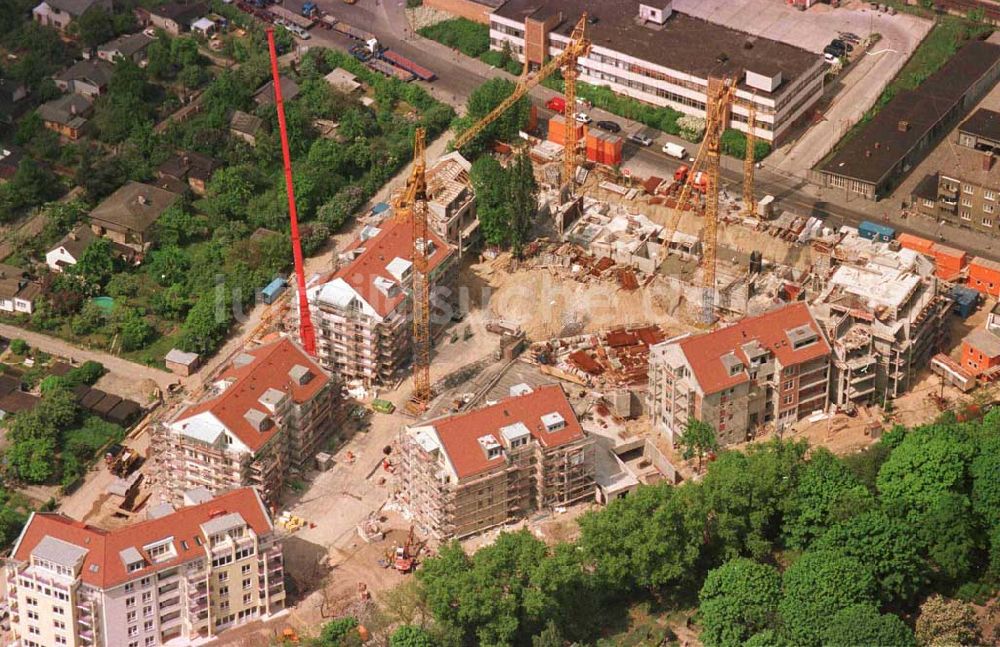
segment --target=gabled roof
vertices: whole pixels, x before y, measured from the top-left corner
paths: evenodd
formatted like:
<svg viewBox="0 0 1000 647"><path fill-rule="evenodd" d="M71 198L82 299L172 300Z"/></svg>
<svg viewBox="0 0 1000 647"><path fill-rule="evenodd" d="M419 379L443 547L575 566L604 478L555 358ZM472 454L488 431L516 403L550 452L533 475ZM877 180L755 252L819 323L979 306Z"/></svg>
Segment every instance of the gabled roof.
<svg viewBox="0 0 1000 647"><path fill-rule="evenodd" d="M99 0L45 0L45 3L51 7L70 14L75 17L78 17L93 6L99 6L103 8L110 9L110 2Z"/></svg>
<svg viewBox="0 0 1000 647"><path fill-rule="evenodd" d="M71 256L78 261L81 258L86 249L97 237L87 225L80 224L60 240L52 249L57 249L61 247Z"/></svg>
<svg viewBox="0 0 1000 647"><path fill-rule="evenodd" d="M703 334L685 338L677 342L664 342L678 344L688 362L703 393L712 394L748 381L747 369L750 363L746 354L749 348L758 348L771 354L784 366L806 362L830 354L830 347L818 324L814 320L805 303L796 302L758 316L745 318L727 327ZM807 330L816 335L816 341L796 350L793 346L797 337ZM745 370L729 371L730 366L734 367L741 363Z"/></svg>
<svg viewBox="0 0 1000 647"><path fill-rule="evenodd" d="M100 87L107 86L112 77L114 68L110 63L101 59L91 59L76 62L71 66L57 73L54 77L57 81L67 82L80 80L89 82L94 85Z"/></svg>
<svg viewBox="0 0 1000 647"><path fill-rule="evenodd" d="M208 10L206 5L200 2L188 3L175 2L155 8L149 10L151 14L172 20L180 24L187 26L193 21L201 17L206 14Z"/></svg>
<svg viewBox="0 0 1000 647"><path fill-rule="evenodd" d="M310 300L326 301L333 304L346 305L343 301L355 298L362 300L370 309L369 314L383 318L390 314L406 297L404 289L395 289L385 293L392 286L399 287L399 270L407 270L412 263L412 215L385 221L371 238L355 240L346 251L358 253L356 257L330 277L329 281L308 290ZM453 254L452 248L432 232L427 232L434 249L428 261L428 272L432 273ZM390 272L390 265L397 274Z"/></svg>
<svg viewBox="0 0 1000 647"><path fill-rule="evenodd" d="M227 493L201 504L183 508L171 514L110 531L94 527L72 519L60 513L33 513L12 552L12 559L23 562L29 561L33 551L48 537L65 542L85 551L80 576L85 583L104 589L112 588L125 582L173 567L183 562L206 555L207 538L202 529L202 525L214 518L229 514L237 514L259 535L267 535L273 528L270 518L256 491L251 488L242 488ZM176 558L153 564L143 547L172 537ZM122 558L122 555L139 554L146 566L129 574Z"/></svg>
<svg viewBox="0 0 1000 647"><path fill-rule="evenodd" d="M39 106L38 113L43 121L54 123L75 128L80 128L85 125L93 104L89 98L78 94L67 94Z"/></svg>
<svg viewBox="0 0 1000 647"><path fill-rule="evenodd" d="M490 437L497 444L504 446L504 435L512 436L526 428L530 435L544 448L562 446L583 438L584 433L568 399L559 385L544 385L526 394L505 398L492 405L431 421L425 425L432 427L440 443L440 447L459 479L469 477L501 465L506 459L502 455L489 460L480 439ZM549 432L543 424L543 418L555 413L566 426Z"/></svg>
<svg viewBox="0 0 1000 647"><path fill-rule="evenodd" d="M144 49L156 39L142 32L138 33L123 35L116 38L98 47L98 52L117 52L126 57L130 57L136 53Z"/></svg>
<svg viewBox="0 0 1000 647"><path fill-rule="evenodd" d="M230 119L230 128L238 132L250 135L256 135L261 129L264 123L262 119L258 117L236 109L233 113Z"/></svg>
<svg viewBox="0 0 1000 647"><path fill-rule="evenodd" d="M275 96L273 86L273 79L266 83L254 93L254 100L258 105L265 106L274 105L275 101ZM292 79L286 76L279 76L283 101L288 101L294 99L299 93L300 89L297 83Z"/></svg>
<svg viewBox="0 0 1000 647"><path fill-rule="evenodd" d="M330 380L329 375L297 345L287 338L242 353L219 376L220 382L229 383L221 393L187 408L169 426L179 433L194 432L202 435L228 432L252 451L257 451L274 436L278 429L275 424L260 431L252 425L255 416L271 414L262 401L271 390L290 395L295 404L305 403L317 395ZM306 367L313 377L304 383L291 377L295 366Z"/></svg>
<svg viewBox="0 0 1000 647"><path fill-rule="evenodd" d="M221 165L219 161L209 156L189 151L184 151L170 157L156 169L159 174L181 179L192 178L205 181L209 180L216 169Z"/></svg>
<svg viewBox="0 0 1000 647"><path fill-rule="evenodd" d="M151 185L130 181L107 198L90 213L90 219L100 221L102 225L110 224L126 230L141 233L147 231L156 221L162 213L179 199L179 195Z"/></svg>

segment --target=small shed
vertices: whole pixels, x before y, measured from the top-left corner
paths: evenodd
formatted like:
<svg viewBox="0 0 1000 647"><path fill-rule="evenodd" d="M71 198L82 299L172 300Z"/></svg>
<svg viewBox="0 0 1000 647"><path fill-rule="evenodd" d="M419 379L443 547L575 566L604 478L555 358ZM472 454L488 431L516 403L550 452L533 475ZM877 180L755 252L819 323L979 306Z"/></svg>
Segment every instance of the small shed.
<svg viewBox="0 0 1000 647"><path fill-rule="evenodd" d="M128 427L138 419L142 412L141 406L136 402L132 400L123 400L110 410L106 417L107 421L124 427Z"/></svg>
<svg viewBox="0 0 1000 647"><path fill-rule="evenodd" d="M124 400L121 397L113 394L106 394L104 398L93 407L93 412L102 418L107 419L108 414Z"/></svg>
<svg viewBox="0 0 1000 647"><path fill-rule="evenodd" d="M979 302L980 295L977 290L961 285L956 285L951 288L949 295L953 301L952 312L964 319L971 315L976 309Z"/></svg>
<svg viewBox="0 0 1000 647"><path fill-rule="evenodd" d="M200 357L197 353L185 352L175 348L169 351L165 357L165 364L168 370L176 375L185 376L191 375L198 367L200 363Z"/></svg>
<svg viewBox="0 0 1000 647"><path fill-rule="evenodd" d="M277 277L261 290L263 302L269 305L275 302L277 299L287 287L287 281L281 277Z"/></svg>
<svg viewBox="0 0 1000 647"><path fill-rule="evenodd" d="M81 384L72 388L71 390L77 403L80 404L81 402L92 389L91 387L85 384Z"/></svg>
<svg viewBox="0 0 1000 647"><path fill-rule="evenodd" d="M94 407L104 399L108 394L102 390L93 388L85 394L81 399L79 403L82 408L93 411Z"/></svg>
<svg viewBox="0 0 1000 647"><path fill-rule="evenodd" d="M206 37L210 37L217 29L215 22L207 18L201 18L192 23L191 28L192 32L200 34Z"/></svg>

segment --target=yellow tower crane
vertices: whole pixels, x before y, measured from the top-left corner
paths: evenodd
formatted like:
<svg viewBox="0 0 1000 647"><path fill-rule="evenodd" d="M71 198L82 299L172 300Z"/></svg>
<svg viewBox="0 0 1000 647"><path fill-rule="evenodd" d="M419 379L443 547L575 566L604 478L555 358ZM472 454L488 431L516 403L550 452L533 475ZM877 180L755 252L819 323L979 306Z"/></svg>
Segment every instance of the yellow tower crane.
<svg viewBox="0 0 1000 647"><path fill-rule="evenodd" d="M746 105L748 113L747 120L746 147L744 165L743 190L744 216L752 218L759 217L754 192L755 152L756 105L753 97Z"/></svg>
<svg viewBox="0 0 1000 647"><path fill-rule="evenodd" d="M409 217L412 223L412 254L413 270L412 300L413 318L412 322L413 338L413 391L410 403L417 413L425 410L432 396L430 380L430 293L427 248L428 235L425 145L425 128L416 128L414 140L414 164L404 190L395 201L395 219L404 220Z"/></svg>
<svg viewBox="0 0 1000 647"><path fill-rule="evenodd" d="M557 56L544 64L532 75L522 75L515 87L514 91L491 111L457 137L453 143L454 149L459 150L468 143L487 126L495 121L521 98L557 70L562 70L564 81L565 104L564 115L566 122L563 165L563 184L573 187L577 148L579 144L576 126L575 112L576 80L579 74L577 69L578 59L589 55L591 43L586 33L587 17L585 12L574 28L564 50Z"/></svg>

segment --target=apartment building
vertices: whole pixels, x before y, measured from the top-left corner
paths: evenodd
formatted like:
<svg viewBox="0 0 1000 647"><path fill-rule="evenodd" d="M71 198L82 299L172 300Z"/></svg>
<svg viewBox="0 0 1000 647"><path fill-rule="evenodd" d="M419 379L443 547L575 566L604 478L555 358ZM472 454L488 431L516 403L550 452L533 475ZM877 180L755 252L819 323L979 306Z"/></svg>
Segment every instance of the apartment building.
<svg viewBox="0 0 1000 647"><path fill-rule="evenodd" d="M403 432L402 495L404 503L424 530L437 538L461 538L525 517L534 511L568 505L595 496L595 446L583 430L567 397L559 385L548 385L534 388L522 384L511 389L511 396L484 407L410 426Z"/></svg>
<svg viewBox="0 0 1000 647"><path fill-rule="evenodd" d="M175 497L192 488L204 488L215 494L246 486L254 487L268 505L274 506L292 470L302 469L324 446L338 426L339 384L297 345L286 337L239 354L224 368L201 401L184 408L172 419L156 426L152 441L160 477Z"/></svg>
<svg viewBox="0 0 1000 647"><path fill-rule="evenodd" d="M821 289L809 306L833 347L831 387L831 403L841 406L895 398L907 391L940 348L947 332L947 317L952 301L942 292L932 261L918 252L908 249L893 250L887 243L877 243L859 238L852 233L836 246L841 257L823 258L823 250L814 249L815 273Z"/></svg>
<svg viewBox="0 0 1000 647"><path fill-rule="evenodd" d="M648 405L654 428L664 433L673 444L678 442L690 418L706 422L714 428L721 446L741 442L768 428L780 430L828 405L831 348L805 303L796 302L758 316L745 318L727 327L703 334L677 337L650 347Z"/></svg>
<svg viewBox="0 0 1000 647"><path fill-rule="evenodd" d="M179 510L159 505L148 520L111 531L90 526L59 513L32 513L4 568L14 647L149 647L167 643L188 644L215 637L236 626L277 613L284 608L282 550L261 497L251 488L242 488L213 499L206 491L189 492Z"/></svg>
<svg viewBox="0 0 1000 647"><path fill-rule="evenodd" d="M340 267L326 278L306 288L312 319L316 329L317 355L323 365L347 381L356 381L366 386L391 383L401 378L412 354L411 298L410 291L413 276L412 249L412 217L404 216L387 220L377 227L369 225L338 259ZM456 253L437 233L430 232L426 246L432 303L431 326L450 319L450 306L457 276Z"/></svg>
<svg viewBox="0 0 1000 647"><path fill-rule="evenodd" d="M479 236L479 223L476 210L476 201L470 178L471 163L458 152L454 151L439 159L426 173L428 200L428 223L431 229L437 236L458 249L459 255L477 241Z"/></svg>
<svg viewBox="0 0 1000 647"><path fill-rule="evenodd" d="M522 61L536 67L563 50L582 12L586 12L593 22L588 28L592 44L591 53L579 61L580 80L654 105L667 106L689 115L704 117L709 77L731 77L738 85L736 95L739 103L732 108L729 127L747 132L747 103L756 104L756 136L764 141L780 144L794 122L815 105L822 95L826 65L820 55L780 42L747 34L672 10L672 0L509 0L490 14L491 49L502 50L506 45Z"/></svg>

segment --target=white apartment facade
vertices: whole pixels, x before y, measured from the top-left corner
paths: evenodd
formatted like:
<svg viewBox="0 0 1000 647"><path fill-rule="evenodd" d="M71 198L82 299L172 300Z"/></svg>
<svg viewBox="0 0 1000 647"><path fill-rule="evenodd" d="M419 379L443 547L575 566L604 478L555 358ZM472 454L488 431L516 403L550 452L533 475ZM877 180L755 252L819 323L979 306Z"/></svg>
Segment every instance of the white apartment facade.
<svg viewBox="0 0 1000 647"><path fill-rule="evenodd" d="M737 83L736 100L730 111L728 127L744 132L748 131L748 103L756 104L755 135L771 144L779 143L788 131L822 96L826 65L821 56L783 43L755 37L673 11L670 0L650 0L649 4L628 0L574 0L570 2L527 0L511 0L490 14L491 49L501 50L507 42L513 54L523 63L527 46L529 63L535 65L562 52L569 40L568 33L582 11L599 12L600 20L591 27L592 52L579 61L580 80L653 105L670 107L683 113L704 118L709 76L729 76ZM600 37L600 32L612 23L618 38ZM761 51L761 56L747 55L755 47Z"/></svg>
<svg viewBox="0 0 1000 647"><path fill-rule="evenodd" d="M113 531L98 529L57 513L32 513L6 564L6 586L11 618L11 647L151 647L169 642L187 644L216 637L229 628L272 616L284 608L282 549L262 500L251 488L243 488L213 499L206 491L188 493L183 509L154 506L149 520Z"/></svg>

